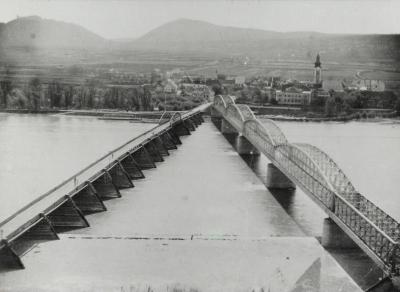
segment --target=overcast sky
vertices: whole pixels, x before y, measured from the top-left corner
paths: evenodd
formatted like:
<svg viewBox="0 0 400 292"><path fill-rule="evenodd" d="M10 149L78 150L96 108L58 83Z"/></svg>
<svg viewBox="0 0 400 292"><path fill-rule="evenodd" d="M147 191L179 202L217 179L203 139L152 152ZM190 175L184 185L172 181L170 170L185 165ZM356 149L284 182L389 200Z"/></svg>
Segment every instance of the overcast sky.
<svg viewBox="0 0 400 292"><path fill-rule="evenodd" d="M392 0L368 1L359 0L355 1L342 0L332 1L313 0L277 1L256 0L250 1L220 0L213 1L195 0L176 1L170 0L161 1L151 0L27 0L0 0L0 22L7 22L19 16L36 15L43 17L79 24L100 35L107 38L135 38L164 23L180 18L188 18L202 20L221 25L256 28L268 30L283 31L313 31L337 33L400 33L400 1Z"/></svg>

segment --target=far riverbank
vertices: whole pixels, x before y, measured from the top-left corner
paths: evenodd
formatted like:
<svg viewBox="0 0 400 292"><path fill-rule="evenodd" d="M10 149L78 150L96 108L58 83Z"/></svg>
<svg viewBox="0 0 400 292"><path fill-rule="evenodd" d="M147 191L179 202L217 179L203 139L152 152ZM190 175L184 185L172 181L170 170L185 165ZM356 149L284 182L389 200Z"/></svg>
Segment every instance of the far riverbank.
<svg viewBox="0 0 400 292"><path fill-rule="evenodd" d="M397 123L400 123L400 117L351 117L347 116L343 117L328 117L324 118L298 117L279 115L255 115L259 118L264 119L269 119L277 121L300 122L340 122L359 121L380 122L385 121L389 121Z"/></svg>

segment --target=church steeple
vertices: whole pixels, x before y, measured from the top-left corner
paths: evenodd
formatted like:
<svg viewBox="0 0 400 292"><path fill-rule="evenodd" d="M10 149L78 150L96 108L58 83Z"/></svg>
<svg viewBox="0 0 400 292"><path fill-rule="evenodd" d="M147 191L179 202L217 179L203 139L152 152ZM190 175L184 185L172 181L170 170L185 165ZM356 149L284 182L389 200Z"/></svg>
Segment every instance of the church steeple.
<svg viewBox="0 0 400 292"><path fill-rule="evenodd" d="M314 72L314 88L322 88L322 72L320 58L319 52L316 57Z"/></svg>
<svg viewBox="0 0 400 292"><path fill-rule="evenodd" d="M321 67L320 57L319 52L316 57L315 66L315 68L320 67Z"/></svg>

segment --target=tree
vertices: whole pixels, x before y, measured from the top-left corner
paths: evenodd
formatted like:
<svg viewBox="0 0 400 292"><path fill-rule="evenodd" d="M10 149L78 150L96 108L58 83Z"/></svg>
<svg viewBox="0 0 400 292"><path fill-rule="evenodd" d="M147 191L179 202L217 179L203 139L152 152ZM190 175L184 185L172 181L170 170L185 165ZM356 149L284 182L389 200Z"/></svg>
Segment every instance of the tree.
<svg viewBox="0 0 400 292"><path fill-rule="evenodd" d="M277 98L272 97L270 100L270 103L273 105L277 105L278 103L276 99Z"/></svg>
<svg viewBox="0 0 400 292"><path fill-rule="evenodd" d="M9 95L9 107L14 108L24 109L25 108L28 106L28 100L23 91L20 89L15 88L15 89L12 90Z"/></svg>
<svg viewBox="0 0 400 292"><path fill-rule="evenodd" d="M212 91L213 90L215 95L221 95L223 94L223 90L221 86L222 85L216 84L215 83L212 87Z"/></svg>
<svg viewBox="0 0 400 292"><path fill-rule="evenodd" d="M7 103L7 98L10 93L12 89L12 84L11 80L1 80L0 83L0 90L1 88L0 95L0 106L7 108L8 104Z"/></svg>
<svg viewBox="0 0 400 292"><path fill-rule="evenodd" d="M325 115L328 117L332 117L336 115L337 113L336 105L335 100L333 96L331 96L326 100L325 105Z"/></svg>
<svg viewBox="0 0 400 292"><path fill-rule="evenodd" d="M394 107L394 111L395 110L397 115L400 116L400 97L398 97Z"/></svg>
<svg viewBox="0 0 400 292"><path fill-rule="evenodd" d="M254 89L253 96L253 101L261 103L263 99L261 90L258 87Z"/></svg>
<svg viewBox="0 0 400 292"><path fill-rule="evenodd" d="M57 80L53 80L48 86L48 92L50 100L50 106L51 108L55 107L59 108L61 104L62 94L63 96L62 89L60 84Z"/></svg>
<svg viewBox="0 0 400 292"><path fill-rule="evenodd" d="M38 111L40 107L40 102L41 92L42 88L40 79L36 77L35 77L31 79L28 86L28 97L30 105L30 108L34 110L34 111Z"/></svg>

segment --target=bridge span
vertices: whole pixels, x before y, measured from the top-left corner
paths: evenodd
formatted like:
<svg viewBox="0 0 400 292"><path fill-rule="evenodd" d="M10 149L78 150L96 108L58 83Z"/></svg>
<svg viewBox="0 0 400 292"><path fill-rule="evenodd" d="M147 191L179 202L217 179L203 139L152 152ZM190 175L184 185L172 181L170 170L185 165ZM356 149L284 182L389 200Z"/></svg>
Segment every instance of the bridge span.
<svg viewBox="0 0 400 292"><path fill-rule="evenodd" d="M256 155L263 153L273 164L268 166L267 186L273 188L290 188L298 186L319 206L326 212L330 219L324 223L324 231L322 242L323 246L346 248L354 242L382 268L386 274L397 278L400 274L400 251L399 247L400 227L398 222L361 194L356 189L340 168L328 155L313 145L302 143L290 143L281 130L272 120L263 120L262 124L254 115L250 108L245 105L236 104L232 96L215 96L212 111L212 117L220 122L221 132L226 133L238 133L240 139L238 149L239 153ZM339 226L345 233L341 235L336 232L327 232L337 230Z"/></svg>

